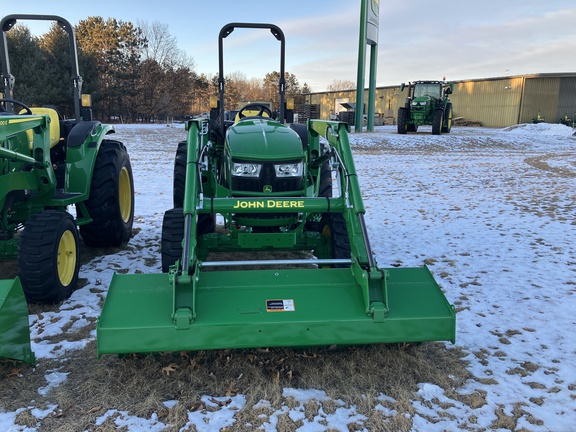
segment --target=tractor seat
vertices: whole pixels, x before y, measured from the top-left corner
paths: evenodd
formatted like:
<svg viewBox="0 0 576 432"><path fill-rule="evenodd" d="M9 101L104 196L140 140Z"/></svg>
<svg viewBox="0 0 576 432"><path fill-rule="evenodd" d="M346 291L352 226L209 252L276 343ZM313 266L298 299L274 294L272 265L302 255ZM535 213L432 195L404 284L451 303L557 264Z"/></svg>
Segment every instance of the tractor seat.
<svg viewBox="0 0 576 432"><path fill-rule="evenodd" d="M264 112L263 111L262 115L258 116L259 110L246 110L245 109L244 114L245 117L242 117L242 121L244 119L265 118L269 118L269 117L268 113ZM241 120L239 114L236 114L234 121L234 123L236 123Z"/></svg>
<svg viewBox="0 0 576 432"><path fill-rule="evenodd" d="M33 114L42 115L49 115L49 128L50 144L50 148L54 147L60 140L60 121L58 113L55 109L51 108L41 107L31 107L30 109ZM29 148L32 149L33 147L33 133L31 129L26 131L29 141ZM19 114L25 114L27 110L22 110Z"/></svg>

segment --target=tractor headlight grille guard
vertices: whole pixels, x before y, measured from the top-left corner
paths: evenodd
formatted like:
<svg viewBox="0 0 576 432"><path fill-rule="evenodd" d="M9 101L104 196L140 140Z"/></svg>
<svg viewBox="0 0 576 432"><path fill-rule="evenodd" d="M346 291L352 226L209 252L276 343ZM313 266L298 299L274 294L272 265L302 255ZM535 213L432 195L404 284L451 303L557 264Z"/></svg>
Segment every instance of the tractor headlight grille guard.
<svg viewBox="0 0 576 432"><path fill-rule="evenodd" d="M260 176L260 172L262 168L262 164L241 162L232 162L232 176L240 177L244 177L257 178Z"/></svg>
<svg viewBox="0 0 576 432"><path fill-rule="evenodd" d="M236 160L231 163L231 186L234 191L253 192L265 192L269 193L284 192L301 192L303 183L303 175L304 169L302 160L295 160L267 162L244 161Z"/></svg>

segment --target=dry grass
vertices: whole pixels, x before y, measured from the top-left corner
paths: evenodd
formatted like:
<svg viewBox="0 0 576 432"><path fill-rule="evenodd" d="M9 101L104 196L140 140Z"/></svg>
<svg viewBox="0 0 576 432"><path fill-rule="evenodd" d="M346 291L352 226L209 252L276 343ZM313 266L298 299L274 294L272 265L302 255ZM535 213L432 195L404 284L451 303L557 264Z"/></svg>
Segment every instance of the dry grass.
<svg viewBox="0 0 576 432"><path fill-rule="evenodd" d="M246 406L236 414L236 425L233 430L251 430L264 422L271 413L290 403L282 393L284 388L321 389L330 397L330 401L310 401L305 408L307 418L313 418L321 407L325 413L333 411L338 407L334 401L342 401L346 406L355 405L357 412L369 418L364 426L373 425L376 431L385 422L396 430L409 430L412 422L403 414L414 411L410 401L414 399L418 383L426 382L433 383L449 391L470 378L462 352L457 348L448 349L440 343L365 346L335 349L321 348L310 350L285 349L224 350L159 354L151 356L104 357L100 360L95 359L95 345L61 360L42 360L35 368L29 367L14 376L9 376L14 364L4 363L0 368L4 388L1 398L2 406L10 412L34 402L34 406L47 406L48 402L58 404L53 412L40 422L40 431L103 430L94 426L97 417L112 409L128 412L132 415L148 418L155 412L174 431L186 425L188 410L209 409L201 405L201 396L228 397L243 394L246 398ZM45 398L36 393L38 388L46 385L44 375L53 370L68 371L68 379ZM374 407L383 402L378 398L383 393L395 399L394 403L386 402L387 408L395 410L399 415L384 418ZM299 426L285 415L278 419L278 430L293 430ZM262 399L271 403L271 410L251 409ZM34 423L28 410L18 415L24 424ZM471 395L461 400L473 406L481 405ZM168 409L162 403L168 400L179 401L174 408ZM115 426L103 424L106 428Z"/></svg>

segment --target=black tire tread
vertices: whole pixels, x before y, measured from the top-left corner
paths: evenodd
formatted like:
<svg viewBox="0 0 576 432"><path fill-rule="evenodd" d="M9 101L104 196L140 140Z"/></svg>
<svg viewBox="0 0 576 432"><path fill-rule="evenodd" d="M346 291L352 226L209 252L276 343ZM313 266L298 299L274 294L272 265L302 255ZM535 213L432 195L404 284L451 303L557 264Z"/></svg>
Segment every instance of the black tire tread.
<svg viewBox="0 0 576 432"><path fill-rule="evenodd" d="M184 234L184 221L182 208L175 208L166 211L163 218L161 244L161 252L162 272L168 272L170 266L182 257L182 242Z"/></svg>
<svg viewBox="0 0 576 432"><path fill-rule="evenodd" d="M21 235L18 251L18 272L26 298L31 303L53 304L68 298L76 288L80 264L79 251L79 238L77 228L73 218L69 213L55 210L47 210L32 214L26 223ZM66 287L61 284L58 276L57 261L57 252L61 236L67 229L73 233L76 245L76 266L72 280Z"/></svg>
<svg viewBox="0 0 576 432"><path fill-rule="evenodd" d="M342 213L329 213L324 215L320 224L321 232L323 232L326 225L328 225L330 232L330 239L332 248L331 253L331 258L336 259L347 259L351 257L351 251L350 240L348 234L346 222ZM348 267L344 265L335 265L332 267Z"/></svg>
<svg viewBox="0 0 576 432"><path fill-rule="evenodd" d="M432 134L435 135L440 135L442 127L444 114L444 110L442 109L437 109L433 112L432 129Z"/></svg>
<svg viewBox="0 0 576 432"><path fill-rule="evenodd" d="M81 226L80 233L86 245L93 247L116 247L128 242L132 233L134 206L134 191L132 171L128 154L126 148L121 142L112 140L103 140L95 164L89 198L85 203L89 213L93 220L90 224ZM123 167L127 168L130 178L132 197L132 213L127 223L123 221L120 210L118 186L120 173Z"/></svg>
<svg viewBox="0 0 576 432"><path fill-rule="evenodd" d="M397 128L398 134L406 134L407 132L408 113L408 109L400 107L398 111Z"/></svg>

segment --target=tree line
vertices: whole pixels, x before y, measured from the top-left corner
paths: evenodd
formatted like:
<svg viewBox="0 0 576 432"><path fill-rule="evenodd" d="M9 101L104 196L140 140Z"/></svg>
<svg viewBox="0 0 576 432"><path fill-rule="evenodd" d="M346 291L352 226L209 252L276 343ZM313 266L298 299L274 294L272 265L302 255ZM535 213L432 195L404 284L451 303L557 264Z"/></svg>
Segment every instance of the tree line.
<svg viewBox="0 0 576 432"><path fill-rule="evenodd" d="M157 22L150 24L146 22L131 23L111 18L105 20L101 17L89 17L74 26L77 41L79 68L83 81L82 93L92 95L92 106L94 117L108 122L121 121L128 123L165 121L166 119L181 120L187 116L209 111L210 96L218 96L218 77L195 73L193 60L177 47L176 38L169 33L167 25ZM45 35L35 37L25 24L18 23L13 29L6 33L9 53L11 74L15 77L14 98L30 106L55 105L62 115L69 118L74 116L71 86L69 45L66 33L55 23ZM226 76L226 107L233 110L242 101L266 100L278 103L278 90L279 72L274 71L265 75L263 79L248 78L239 71ZM304 94L312 91L307 84L300 85L295 75L285 72L286 96L295 98L295 103L304 103Z"/></svg>

